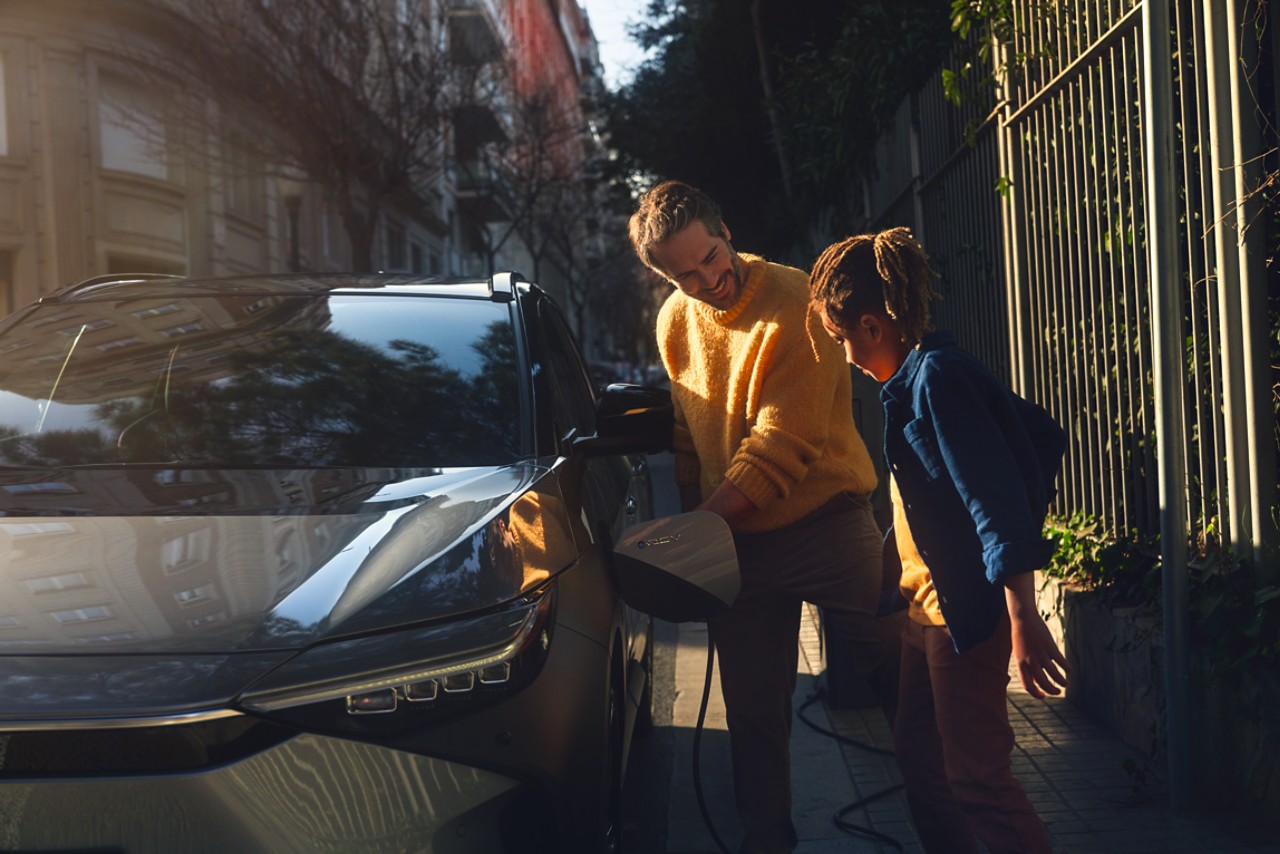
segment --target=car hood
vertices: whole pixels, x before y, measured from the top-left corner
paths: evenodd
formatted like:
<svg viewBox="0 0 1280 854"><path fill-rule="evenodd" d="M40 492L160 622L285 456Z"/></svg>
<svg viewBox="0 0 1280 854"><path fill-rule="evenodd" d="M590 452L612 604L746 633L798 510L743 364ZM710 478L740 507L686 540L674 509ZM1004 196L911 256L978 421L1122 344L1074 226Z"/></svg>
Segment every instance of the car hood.
<svg viewBox="0 0 1280 854"><path fill-rule="evenodd" d="M334 638L437 620L503 603L572 563L578 550L554 479L543 465L529 464L448 470L313 470L299 471L153 470L145 473L93 470L0 478L0 658L159 655L208 656L213 673L226 655L274 656Z"/></svg>

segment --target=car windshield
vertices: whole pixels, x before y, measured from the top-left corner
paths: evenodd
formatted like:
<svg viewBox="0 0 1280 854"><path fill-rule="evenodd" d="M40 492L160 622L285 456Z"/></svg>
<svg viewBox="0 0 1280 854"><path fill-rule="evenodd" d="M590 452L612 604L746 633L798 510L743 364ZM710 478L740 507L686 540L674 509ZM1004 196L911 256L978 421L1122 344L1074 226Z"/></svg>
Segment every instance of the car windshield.
<svg viewBox="0 0 1280 854"><path fill-rule="evenodd" d="M386 295L294 295L230 294L61 303L40 306L0 336L0 464L11 466L182 464L223 467L272 467L359 466L434 467L506 464L518 458L521 446L514 338L508 305L481 300Z"/></svg>

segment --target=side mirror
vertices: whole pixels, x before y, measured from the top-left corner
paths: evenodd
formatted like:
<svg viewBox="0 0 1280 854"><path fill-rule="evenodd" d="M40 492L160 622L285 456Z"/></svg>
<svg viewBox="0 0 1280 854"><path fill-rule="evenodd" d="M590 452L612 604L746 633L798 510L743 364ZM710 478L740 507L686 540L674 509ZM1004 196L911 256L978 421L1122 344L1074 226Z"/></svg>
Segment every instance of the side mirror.
<svg viewBox="0 0 1280 854"><path fill-rule="evenodd" d="M656 453L671 449L674 422L672 404L669 390L628 384L614 383L603 389L597 399L596 414L597 431L595 435L574 439L573 446L575 450L591 455L641 453Z"/></svg>

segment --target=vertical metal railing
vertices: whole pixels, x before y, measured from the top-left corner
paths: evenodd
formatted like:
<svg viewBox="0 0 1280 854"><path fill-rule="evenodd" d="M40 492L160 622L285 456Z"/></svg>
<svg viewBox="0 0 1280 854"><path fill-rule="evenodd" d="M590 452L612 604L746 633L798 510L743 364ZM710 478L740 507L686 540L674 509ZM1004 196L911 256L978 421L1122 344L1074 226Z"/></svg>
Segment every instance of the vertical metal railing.
<svg viewBox="0 0 1280 854"><path fill-rule="evenodd" d="M1018 300L1025 305L1017 321L1022 359L1019 390L1045 405L1071 433L1060 509L1098 517L1113 531L1158 531L1154 497L1154 453L1149 397L1151 386L1150 330L1142 240L1144 214L1136 152L1140 152L1137 9L1133 3L1023 4L1015 4L1015 40L1004 55L1025 58L1010 70L1002 128L1006 161L1014 178L1006 218L1017 232L1008 236L1010 278L1019 282Z"/></svg>
<svg viewBox="0 0 1280 854"><path fill-rule="evenodd" d="M1248 76L1259 68L1259 52L1277 50L1248 25L1262 0L1012 0L1013 37L999 46L1004 71L996 121L973 122L993 105L976 98L967 114L944 103L939 75L913 97L912 147L897 139L881 155L918 151L909 179L901 178L901 163L875 195L895 203L871 209L872 219L913 217L941 275L938 318L1023 394L1041 403L1069 430L1069 446L1055 512L1096 517L1113 536L1159 535L1164 575L1168 749L1172 800L1180 803L1187 795L1187 566L1223 553L1262 560L1276 543L1276 429L1266 362L1266 309L1280 287L1267 279L1254 198L1265 153Z"/></svg>
<svg viewBox="0 0 1280 854"><path fill-rule="evenodd" d="M1020 392L1046 406L1068 428L1071 438L1056 512L1094 517L1114 536L1161 534L1156 389L1174 389L1184 425L1177 438L1186 462L1183 521L1193 553L1212 554L1222 549L1257 558L1275 537L1267 516L1275 504L1275 428L1265 369L1266 274L1248 204L1237 204L1258 181L1259 138L1245 79L1259 46L1243 23L1254 0L1013 0L1013 37L1001 47L1009 72L1002 81L1000 105L980 91L958 110L944 98L940 72L904 105L879 151L879 176L869 193L873 225L915 226L940 275L937 318ZM1145 1L1167 4L1172 101L1174 211L1158 232L1176 234L1177 259L1153 281L1149 254L1152 233L1144 185L1151 155L1143 134L1152 108L1143 89ZM1176 287L1182 309L1177 331L1185 346L1155 363L1152 285Z"/></svg>

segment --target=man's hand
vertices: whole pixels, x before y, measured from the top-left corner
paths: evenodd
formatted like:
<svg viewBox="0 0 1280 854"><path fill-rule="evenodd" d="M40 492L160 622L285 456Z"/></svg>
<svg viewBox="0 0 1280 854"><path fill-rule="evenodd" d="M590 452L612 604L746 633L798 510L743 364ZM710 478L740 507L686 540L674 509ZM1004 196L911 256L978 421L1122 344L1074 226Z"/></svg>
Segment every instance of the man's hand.
<svg viewBox="0 0 1280 854"><path fill-rule="evenodd" d="M1059 648L1036 606L1034 590L1034 573L1025 573L1014 577L1006 582L1006 602L1011 621L1012 651L1023 687L1032 697L1043 698L1048 694L1057 695L1068 685L1067 675L1072 670Z"/></svg>
<svg viewBox="0 0 1280 854"><path fill-rule="evenodd" d="M757 512L758 508L743 492L730 481L726 479L717 487L707 499L693 509L712 512L724 518L731 530L736 532L740 524Z"/></svg>

